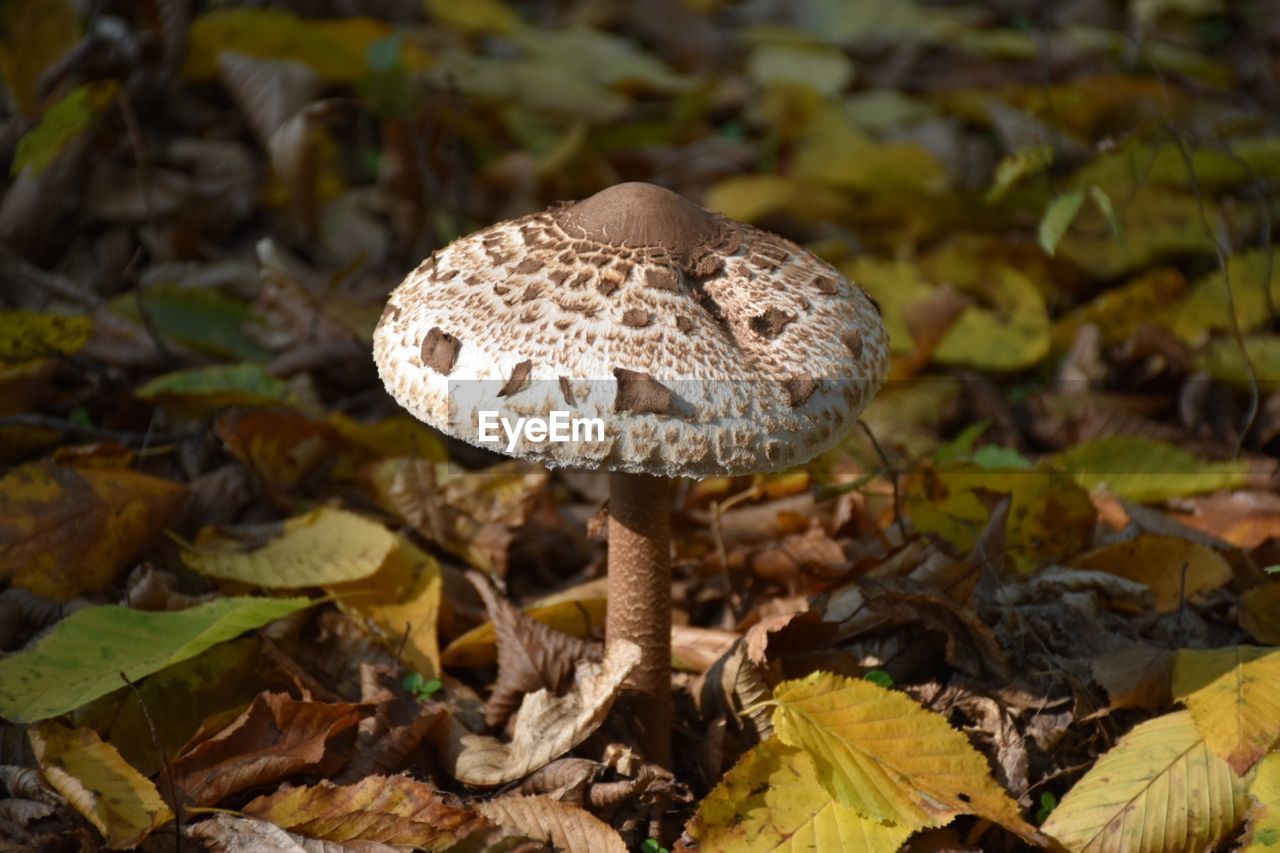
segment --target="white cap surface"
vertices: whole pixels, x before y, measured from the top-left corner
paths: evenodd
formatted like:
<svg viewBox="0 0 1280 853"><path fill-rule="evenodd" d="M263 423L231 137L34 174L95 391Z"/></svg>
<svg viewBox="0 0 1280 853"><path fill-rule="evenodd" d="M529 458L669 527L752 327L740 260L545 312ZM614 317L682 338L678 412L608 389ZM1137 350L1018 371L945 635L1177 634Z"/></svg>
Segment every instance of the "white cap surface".
<svg viewBox="0 0 1280 853"><path fill-rule="evenodd" d="M779 470L808 461L843 437L884 380L889 364L888 340L877 306L859 287L805 249L783 238L709 212L663 188L636 183L618 185L583 201L494 225L451 243L422 264L392 293L374 338L374 357L389 393L413 415L450 435L500 453L555 466L693 477ZM520 432L514 441L498 426L498 442L481 441L481 412L515 425L520 417L550 419L556 410L572 419L599 418L604 434L559 443Z"/></svg>

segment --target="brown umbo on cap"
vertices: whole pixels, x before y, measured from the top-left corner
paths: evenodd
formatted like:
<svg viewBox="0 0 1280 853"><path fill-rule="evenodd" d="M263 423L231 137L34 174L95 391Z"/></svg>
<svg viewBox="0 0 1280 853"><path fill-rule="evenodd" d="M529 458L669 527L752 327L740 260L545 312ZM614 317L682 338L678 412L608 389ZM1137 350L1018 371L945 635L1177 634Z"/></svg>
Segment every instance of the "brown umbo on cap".
<svg viewBox="0 0 1280 853"><path fill-rule="evenodd" d="M667 190L644 183L625 183L588 198L483 229L438 250L394 290L374 336L375 358L384 383L397 402L423 421L461 440L547 465L678 476L763 472L801 464L834 444L847 432L887 375L888 339L878 309L862 289L808 251L783 238L706 210ZM554 410L604 422L603 440L557 442L517 438L510 450L505 432L497 443L480 441L480 412L494 412L498 418L549 418Z"/></svg>

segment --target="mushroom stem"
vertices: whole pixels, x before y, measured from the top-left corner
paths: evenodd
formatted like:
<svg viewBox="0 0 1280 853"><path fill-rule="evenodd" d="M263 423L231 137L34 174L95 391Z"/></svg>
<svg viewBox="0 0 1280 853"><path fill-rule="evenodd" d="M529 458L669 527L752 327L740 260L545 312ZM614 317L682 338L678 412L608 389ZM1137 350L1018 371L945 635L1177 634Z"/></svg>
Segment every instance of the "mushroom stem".
<svg viewBox="0 0 1280 853"><path fill-rule="evenodd" d="M640 650L640 660L624 685L641 728L640 746L648 760L670 767L672 714L671 693L671 622L670 503L673 481L668 478L615 472L611 474L608 533L608 604L606 620L606 644L622 639L636 643Z"/></svg>

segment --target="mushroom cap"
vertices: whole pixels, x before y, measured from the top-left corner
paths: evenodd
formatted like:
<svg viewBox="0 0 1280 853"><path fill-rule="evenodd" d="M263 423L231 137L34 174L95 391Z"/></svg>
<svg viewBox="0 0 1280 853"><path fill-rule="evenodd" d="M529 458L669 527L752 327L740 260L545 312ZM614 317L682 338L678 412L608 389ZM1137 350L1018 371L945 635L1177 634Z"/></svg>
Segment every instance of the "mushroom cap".
<svg viewBox="0 0 1280 853"><path fill-rule="evenodd" d="M878 307L864 291L826 263L791 241L701 208L667 189L626 182L584 200L487 227L440 249L408 276L390 297L374 337L375 360L387 389L408 412L449 435L504 454L554 466L677 476L751 473L784 469L804 462L840 441L888 374L889 345ZM518 417L551 419L560 411L567 441L542 440L516 426ZM571 431L574 419L599 418L605 434ZM495 421L504 417L517 435L513 440Z"/></svg>

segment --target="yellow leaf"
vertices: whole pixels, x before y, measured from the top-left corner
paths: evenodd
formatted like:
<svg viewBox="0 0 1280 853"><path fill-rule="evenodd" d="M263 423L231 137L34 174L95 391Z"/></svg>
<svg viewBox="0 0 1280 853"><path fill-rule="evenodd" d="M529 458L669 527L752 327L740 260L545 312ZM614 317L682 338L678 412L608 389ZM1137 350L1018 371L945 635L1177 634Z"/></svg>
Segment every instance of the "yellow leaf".
<svg viewBox="0 0 1280 853"><path fill-rule="evenodd" d="M806 750L813 759L823 784L842 803L867 818L896 824L911 830L941 825L962 814L975 814L995 822L1031 841L1039 836L1023 819L1016 804L991 776L986 759L945 718L924 709L908 696L865 681L817 671L804 680L783 682L774 690L774 728L781 742Z"/></svg>
<svg viewBox="0 0 1280 853"><path fill-rule="evenodd" d="M0 577L8 577L14 585L61 601L103 588L158 535L186 490L179 484L122 469L77 469L44 462L16 467L0 480L0 559Z"/></svg>
<svg viewBox="0 0 1280 853"><path fill-rule="evenodd" d="M308 64L327 82L352 82L369 73L368 51L371 45L394 34L390 26L373 18L359 17L328 19L302 18L291 13L274 9L224 8L211 11L197 18L189 28L189 44L182 72L183 78L193 81L208 81L218 78L218 53L230 51L267 59L286 59ZM427 64L425 55L412 44L404 44L400 56L408 69L420 69Z"/></svg>
<svg viewBox="0 0 1280 853"><path fill-rule="evenodd" d="M16 311L0 312L0 364L15 365L49 356L71 354L82 348L88 340L92 329L92 319L79 315L73 316Z"/></svg>
<svg viewBox="0 0 1280 853"><path fill-rule="evenodd" d="M492 33L505 34L513 32L521 26L521 19L501 0L468 0L461 2L454 0L425 0L424 4L428 13L449 27L468 34L479 34Z"/></svg>
<svg viewBox="0 0 1280 853"><path fill-rule="evenodd" d="M1006 535L1009 557L1020 570L1026 571L1079 552L1091 542L1096 512L1088 495L1064 475L1048 470L986 469L970 464L957 464L912 475L905 487L905 508L919 531L939 535L951 542L962 552L967 552L975 545L990 516L990 511L982 499L982 492L1010 494L1011 506Z"/></svg>
<svg viewBox="0 0 1280 853"><path fill-rule="evenodd" d="M526 615L563 633L578 637L586 637L594 630L603 628L607 603L604 597L596 598L565 600L537 605L523 609ZM472 667L491 665L497 661L495 629L491 621L487 621L458 637L444 650L442 660L447 666Z"/></svg>
<svg viewBox="0 0 1280 853"><path fill-rule="evenodd" d="M1238 618L1241 627L1260 643L1280 645L1280 581L1273 581L1253 588L1241 595Z"/></svg>
<svg viewBox="0 0 1280 853"><path fill-rule="evenodd" d="M1042 173L1054 160L1054 151L1051 145L1037 145L1020 149L1006 154L997 165L991 186L986 193L985 200L989 203L999 201L1014 186L1024 179Z"/></svg>
<svg viewBox="0 0 1280 853"><path fill-rule="evenodd" d="M183 562L200 573L213 577L268 588L293 589L359 580L374 574L399 544L398 537L377 522L348 511L322 507L306 514L286 520L280 535L255 550L243 551L236 539L214 534L202 536L197 545L182 551Z"/></svg>
<svg viewBox="0 0 1280 853"><path fill-rule="evenodd" d="M378 458L401 457L417 457L439 462L448 461L448 455L444 438L415 419L401 415L370 423L358 421L340 412L331 412L325 420L344 438L362 450Z"/></svg>
<svg viewBox="0 0 1280 853"><path fill-rule="evenodd" d="M1212 849L1236 827L1245 809L1244 784L1208 747L1188 712L1175 712L1138 725L1105 754L1068 793L1041 828L1074 853L1081 851L1139 851L1155 853Z"/></svg>
<svg viewBox="0 0 1280 853"><path fill-rule="evenodd" d="M1087 205L1075 220L1075 224L1058 245L1058 254L1068 259L1097 279L1108 279L1144 267L1161 258L1213 251L1213 235L1205 226L1198 202L1194 195L1144 185L1117 207L1117 213L1123 235L1123 243L1115 238L1103 212L1094 205ZM1206 201L1211 224L1217 219L1217 211Z"/></svg>
<svg viewBox="0 0 1280 853"><path fill-rule="evenodd" d="M1240 853L1264 853L1280 849L1280 753L1271 753L1258 764L1248 792L1253 804L1249 812L1244 845L1240 849Z"/></svg>
<svg viewBox="0 0 1280 853"><path fill-rule="evenodd" d="M807 752L782 745L776 738L767 739L745 754L701 804L687 831L699 842L698 849L707 853L761 853L778 850L795 851L890 851L898 849L912 831L906 827L867 819L831 797L821 784L816 765Z"/></svg>
<svg viewBox="0 0 1280 853"><path fill-rule="evenodd" d="M976 304L967 307L933 352L933 360L940 364L969 366L986 371L1008 371L1022 369L1036 364L1048 354L1050 341L1050 322L1043 296L1028 278L1012 268L1002 268L994 271L979 291L971 292Z"/></svg>
<svg viewBox="0 0 1280 853"><path fill-rule="evenodd" d="M407 666L429 679L440 675L441 668L437 637L437 625L441 600L442 576L438 562L402 537L398 537L396 546L375 573L363 579L341 584L328 584L325 591L336 596L342 610L365 625L391 649L399 649Z"/></svg>
<svg viewBox="0 0 1280 853"><path fill-rule="evenodd" d="M1210 650L1179 650L1175 664L1173 688L1174 696L1185 703L1209 746L1241 776L1264 755L1280 744L1280 649L1249 646L1235 646Z"/></svg>
<svg viewBox="0 0 1280 853"><path fill-rule="evenodd" d="M1131 539L1096 549L1072 559L1070 564L1077 568L1103 571L1144 584L1154 592L1156 611L1164 613L1175 611L1184 601L1228 583L1232 576L1231 567L1221 555L1206 546L1178 537L1143 534Z"/></svg>
<svg viewBox="0 0 1280 853"><path fill-rule="evenodd" d="M1280 335L1259 333L1244 337L1243 342L1252 367L1252 379L1240 345L1234 337L1229 336L1213 339L1199 358L1201 367L1216 379L1233 386L1240 391L1247 391L1255 379L1263 394L1270 394L1280 390Z"/></svg>
<svg viewBox="0 0 1280 853"><path fill-rule="evenodd" d="M910 142L877 142L853 126L840 109L831 107L816 115L809 131L797 149L792 170L795 179L862 192L914 191L933 194L943 192L949 187L949 178L942 164L925 148Z"/></svg>
<svg viewBox="0 0 1280 853"><path fill-rule="evenodd" d="M136 846L154 829L172 819L172 814L151 782L123 760L113 746L100 740L97 734L87 729L72 729L54 721L48 721L29 731L29 738L42 772L51 785L100 831L111 848L131 848Z"/></svg>
<svg viewBox="0 0 1280 853"><path fill-rule="evenodd" d="M1070 346L1081 325L1090 324L1098 327L1106 343L1120 343L1131 337L1140 326L1152 323L1153 318L1165 310L1188 290L1188 282L1178 270L1171 268L1159 268L1142 274L1120 286L1105 290L1095 298L1062 316L1053 326L1053 340L1055 347L1063 351Z"/></svg>
<svg viewBox="0 0 1280 853"><path fill-rule="evenodd" d="M780 175L759 174L730 177L712 186L704 196L703 203L707 208L718 211L731 218L746 222L757 222L770 215L782 213L804 220L837 219L849 204L841 194L828 188Z"/></svg>
<svg viewBox="0 0 1280 853"><path fill-rule="evenodd" d="M5 0L0 6L0 72L19 109L28 116L38 114L41 102L38 86L40 75L78 42L81 33L71 0L43 0L37 3L26 0Z"/></svg>
<svg viewBox="0 0 1280 853"><path fill-rule="evenodd" d="M1051 464L1068 474L1085 489L1093 491L1103 484L1112 495L1138 502L1152 502L1249 485L1257 477L1265 484L1270 466L1248 460L1208 462L1175 445L1135 436L1112 436L1085 441L1052 457Z"/></svg>
<svg viewBox="0 0 1280 853"><path fill-rule="evenodd" d="M805 86L827 95L836 95L843 91L854 77L853 63L845 52L833 46L801 37L768 39L752 49L747 60L747 74L753 81L764 86L775 85Z"/></svg>
<svg viewBox="0 0 1280 853"><path fill-rule="evenodd" d="M1247 332L1266 324L1270 315L1270 305L1280 304L1280 248L1270 250L1258 249L1233 255L1228 259L1227 268L1232 304L1241 329ZM1199 279L1182 301L1172 307L1164 319L1175 334L1193 344L1200 344L1212 331L1230 331L1232 327L1228 306L1227 289L1222 273L1218 270Z"/></svg>

